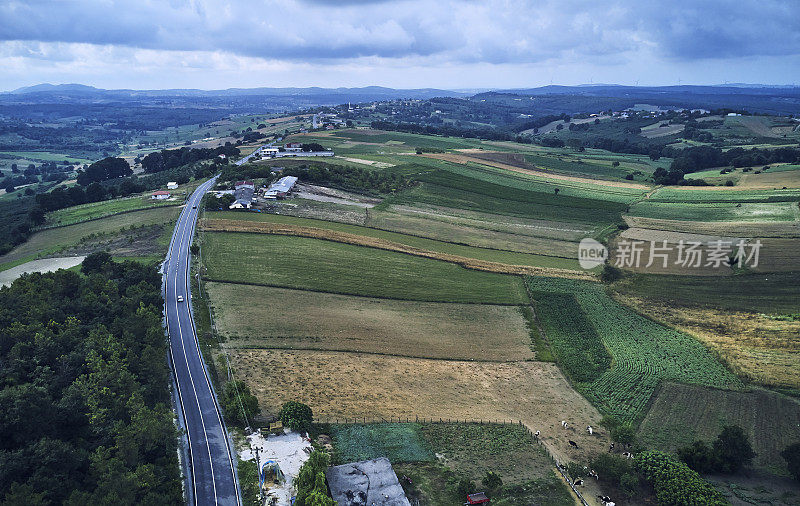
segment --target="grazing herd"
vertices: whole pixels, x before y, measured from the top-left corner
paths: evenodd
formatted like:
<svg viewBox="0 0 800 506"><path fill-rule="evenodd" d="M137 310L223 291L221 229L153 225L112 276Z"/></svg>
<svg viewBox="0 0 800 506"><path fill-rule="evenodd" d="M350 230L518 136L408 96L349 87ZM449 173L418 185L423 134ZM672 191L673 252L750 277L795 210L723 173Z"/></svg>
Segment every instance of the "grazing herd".
<svg viewBox="0 0 800 506"><path fill-rule="evenodd" d="M598 495L598 497L604 506L615 506L615 502L608 496ZM599 481L598 473L593 469L583 468L587 475L587 476L592 477ZM630 451L621 452L621 456L627 459L631 459L635 457ZM571 448L580 449L580 447L576 441L569 439L568 442ZM584 480L580 478L576 478L573 483L574 486L584 486ZM570 430L570 423L566 420L562 420L561 425L564 430ZM595 430L590 424L586 428L587 433L591 436L595 435ZM536 430L533 435L536 439L540 439L541 434L539 430ZM615 447L615 443L611 442L609 448L608 452L614 452Z"/></svg>

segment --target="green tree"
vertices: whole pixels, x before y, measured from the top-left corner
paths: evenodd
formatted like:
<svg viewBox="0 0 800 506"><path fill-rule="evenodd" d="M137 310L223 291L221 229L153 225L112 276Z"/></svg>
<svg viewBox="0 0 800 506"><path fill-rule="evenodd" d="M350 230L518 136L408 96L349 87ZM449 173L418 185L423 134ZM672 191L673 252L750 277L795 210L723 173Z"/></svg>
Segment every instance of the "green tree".
<svg viewBox="0 0 800 506"><path fill-rule="evenodd" d="M255 416L259 414L260 410L258 400L251 392L248 385L243 380L231 380L226 383L221 398L221 404L225 413L226 420L237 425L244 426L249 424Z"/></svg>
<svg viewBox="0 0 800 506"><path fill-rule="evenodd" d="M713 448L719 463L717 470L726 473L734 473L739 471L743 467L750 464L756 455L752 447L748 436L741 427L733 425L724 427L718 438L714 441Z"/></svg>
<svg viewBox="0 0 800 506"><path fill-rule="evenodd" d="M620 489L626 497L630 498L634 497L637 493L639 489L639 479L637 474L633 472L626 472L620 477L619 484Z"/></svg>
<svg viewBox="0 0 800 506"><path fill-rule="evenodd" d="M786 460L789 471L796 480L800 481L800 441L787 447L781 452L781 456Z"/></svg>
<svg viewBox="0 0 800 506"><path fill-rule="evenodd" d="M679 449L677 453L680 458L692 469L700 473L708 473L714 471L718 466L718 460L713 448L701 440L696 440L690 445Z"/></svg>
<svg viewBox="0 0 800 506"><path fill-rule="evenodd" d="M306 462L302 465L294 482L297 493L295 501L295 506L335 506L336 503L327 495L327 487L325 484L325 474L330 462L330 458L327 453L320 451L314 451Z"/></svg>
<svg viewBox="0 0 800 506"><path fill-rule="evenodd" d="M487 471L482 480L482 485L489 491L493 492L498 490L502 487L503 483L502 479L496 472L492 471Z"/></svg>
<svg viewBox="0 0 800 506"><path fill-rule="evenodd" d="M284 426L288 427L294 430L306 430L313 421L313 414L311 408L305 404L295 401L287 401L282 406L279 416Z"/></svg>

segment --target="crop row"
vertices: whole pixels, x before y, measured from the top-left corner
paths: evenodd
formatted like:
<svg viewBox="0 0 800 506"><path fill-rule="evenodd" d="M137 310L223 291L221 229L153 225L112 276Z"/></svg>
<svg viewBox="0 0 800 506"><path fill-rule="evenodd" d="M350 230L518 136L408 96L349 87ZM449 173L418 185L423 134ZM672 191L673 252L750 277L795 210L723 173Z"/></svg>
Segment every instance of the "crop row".
<svg viewBox="0 0 800 506"><path fill-rule="evenodd" d="M555 318L556 310L542 307L540 311L546 330L560 325L561 329L549 330L547 335L561 364L583 392L603 413L614 414L625 420L636 420L641 414L659 382L663 380L723 388L741 388L741 381L731 373L699 342L692 337L645 318L610 298L601 285L566 279L533 277L528 279L530 289L538 303L548 300L548 292L552 301L559 302L565 300L556 294L571 294L577 303L565 306L559 317ZM586 351L587 341L593 334L598 336L603 348L611 355L612 365L598 376L584 375L572 369L581 362ZM587 321L594 333L587 329ZM571 314L580 313L583 318ZM593 349L600 349L596 343Z"/></svg>

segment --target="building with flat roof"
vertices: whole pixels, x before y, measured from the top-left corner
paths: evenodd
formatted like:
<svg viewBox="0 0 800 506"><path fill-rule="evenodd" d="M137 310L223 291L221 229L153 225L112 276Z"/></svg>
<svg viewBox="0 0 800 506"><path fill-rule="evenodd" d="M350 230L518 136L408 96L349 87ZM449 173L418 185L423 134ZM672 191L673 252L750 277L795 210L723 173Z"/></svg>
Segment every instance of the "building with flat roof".
<svg viewBox="0 0 800 506"><path fill-rule="evenodd" d="M330 467L325 474L332 497L340 506L410 506L410 503L406 497L389 460L384 457L380 458Z"/></svg>

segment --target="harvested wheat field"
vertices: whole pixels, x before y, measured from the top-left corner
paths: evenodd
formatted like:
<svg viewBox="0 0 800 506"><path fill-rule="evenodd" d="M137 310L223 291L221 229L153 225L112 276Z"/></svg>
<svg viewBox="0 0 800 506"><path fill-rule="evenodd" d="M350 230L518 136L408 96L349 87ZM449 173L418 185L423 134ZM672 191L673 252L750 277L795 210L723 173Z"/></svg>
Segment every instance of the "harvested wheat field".
<svg viewBox="0 0 800 506"><path fill-rule="evenodd" d="M229 348L268 348L354 351L412 357L495 361L526 360L534 358L525 321L518 307L508 306L402 301L321 293L270 287L208 282L206 286L210 297L218 331L226 338L225 346Z"/></svg>
<svg viewBox="0 0 800 506"><path fill-rule="evenodd" d="M233 349L229 353L238 376L248 383L265 411L271 414L277 413L282 403L289 400L297 400L309 404L318 419L366 417L414 417L479 420L520 420L532 430L540 430L543 441L559 460L576 459L584 460L588 454L607 450L608 438L604 433L590 436L586 433L586 425L598 426L600 415L589 402L572 389L559 369L552 363L528 362L502 363L416 359L343 352ZM581 450L570 449L569 439L579 443ZM561 419L571 423L567 430L561 427Z"/></svg>

